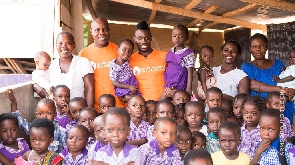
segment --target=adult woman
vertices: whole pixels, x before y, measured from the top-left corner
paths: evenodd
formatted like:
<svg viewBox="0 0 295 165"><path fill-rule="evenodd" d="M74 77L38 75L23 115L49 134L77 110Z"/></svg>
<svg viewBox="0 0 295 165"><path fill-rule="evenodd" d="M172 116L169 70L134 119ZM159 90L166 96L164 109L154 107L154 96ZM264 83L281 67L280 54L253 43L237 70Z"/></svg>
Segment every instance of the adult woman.
<svg viewBox="0 0 295 165"><path fill-rule="evenodd" d="M49 72L50 82L53 86L60 85L67 85L70 90L70 98L79 97L83 97L87 100L88 107L93 107L94 101L94 87L93 70L90 63L86 58L77 56L72 54L75 47L74 37L70 33L66 32L62 32L58 35L56 44L57 50L59 54L59 58L53 60L49 68ZM39 84L34 84L34 90L42 97L46 97L46 91L42 88L37 85Z"/></svg>
<svg viewBox="0 0 295 165"><path fill-rule="evenodd" d="M216 79L217 87L220 88L224 95L224 98L227 98L233 100L234 97L239 93L244 93L248 94L249 92L249 81L247 75L243 70L237 69L236 64L238 56L240 56L241 52L241 48L237 41L231 40L225 42L225 44L221 46L221 54L223 58L223 62L221 66L217 67L213 67L213 73Z"/></svg>
<svg viewBox="0 0 295 165"><path fill-rule="evenodd" d="M279 92L283 90L284 93L292 99L294 95L294 90L289 88L283 88L279 86L276 86L277 82L273 81L273 76L278 76L281 72L284 65L280 60L276 59L274 60L270 59L266 59L265 55L267 50L268 40L263 34L257 33L250 38L250 51L253 56L255 60L248 63L244 63L241 68L248 76L250 80L250 95L260 95L266 99L268 92L272 92L276 91ZM289 118L290 122L293 123L292 116L294 112L294 106L293 102L288 101L286 104L285 116Z"/></svg>

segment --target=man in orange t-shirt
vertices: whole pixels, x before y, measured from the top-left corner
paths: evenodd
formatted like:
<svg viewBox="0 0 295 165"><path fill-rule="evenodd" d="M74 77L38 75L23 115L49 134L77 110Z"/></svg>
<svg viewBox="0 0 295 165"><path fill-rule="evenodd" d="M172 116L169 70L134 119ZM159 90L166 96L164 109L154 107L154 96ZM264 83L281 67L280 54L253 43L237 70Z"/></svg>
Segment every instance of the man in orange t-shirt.
<svg viewBox="0 0 295 165"><path fill-rule="evenodd" d="M79 56L85 57L92 63L94 71L95 101L94 108L99 111L99 104L98 106L99 97L104 94L111 94L115 96L116 100L116 106L123 107L122 101L115 95L114 86L113 86L109 76L109 62L116 58L117 58L117 45L113 43L109 42L110 34L110 30L108 22L105 18L99 17L92 21L91 26L91 33L94 39L94 43L85 48L80 51Z"/></svg>
<svg viewBox="0 0 295 165"><path fill-rule="evenodd" d="M134 40L138 48L138 52L133 54L130 59L130 64L133 70L133 72L138 82L139 87L138 88L145 100L159 100L160 97L164 90L165 81L164 80L164 74L166 66L165 60L167 52L163 52L158 50L152 49L151 46L152 36L148 25L145 21L141 21L143 22L138 23L135 33Z"/></svg>

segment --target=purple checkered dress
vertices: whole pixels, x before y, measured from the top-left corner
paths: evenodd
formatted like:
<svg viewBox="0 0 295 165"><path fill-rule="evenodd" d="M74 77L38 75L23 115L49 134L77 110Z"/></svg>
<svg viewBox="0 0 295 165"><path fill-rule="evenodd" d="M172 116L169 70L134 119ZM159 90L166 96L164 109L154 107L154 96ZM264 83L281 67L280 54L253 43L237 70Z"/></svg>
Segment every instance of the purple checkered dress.
<svg viewBox="0 0 295 165"><path fill-rule="evenodd" d="M68 148L65 148L60 155L61 157L62 155L63 159L62 165L86 165L88 162L88 152L86 148L84 148L82 152L78 155L77 155L75 160L74 161L72 155L69 151Z"/></svg>
<svg viewBox="0 0 295 165"><path fill-rule="evenodd" d="M130 140L139 140L143 138L146 138L148 129L150 127L149 123L143 120L142 119L139 125L139 127L135 127L137 126L131 121L130 122L130 128L131 130L129 136L127 136L127 139Z"/></svg>

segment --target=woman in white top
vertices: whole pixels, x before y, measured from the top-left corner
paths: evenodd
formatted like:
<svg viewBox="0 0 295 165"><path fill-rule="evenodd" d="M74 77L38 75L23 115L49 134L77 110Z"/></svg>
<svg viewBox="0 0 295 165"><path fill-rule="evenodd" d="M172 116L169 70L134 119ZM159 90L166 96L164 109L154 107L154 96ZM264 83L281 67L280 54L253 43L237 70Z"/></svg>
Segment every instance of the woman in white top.
<svg viewBox="0 0 295 165"><path fill-rule="evenodd" d="M213 67L213 71L214 77L215 77L217 82L217 86L223 93L224 98L227 98L233 100L234 97L239 93L244 93L249 94L249 81L248 77L246 73L240 69L239 70L236 66L237 59L241 54L241 46L234 40L229 40L225 42L225 44L221 46L221 54L223 58L223 62L221 66L215 67Z"/></svg>
<svg viewBox="0 0 295 165"><path fill-rule="evenodd" d="M49 70L49 74L50 82L53 86L62 85L66 85L70 90L70 98L79 97L83 97L87 100L88 107L93 107L94 101L94 84L93 69L88 59L71 54L75 47L74 38L71 33L67 32L62 32L58 35L56 44L57 50L59 54L59 58L54 59L51 63ZM46 91L37 84L34 84L34 90L42 97L46 97L47 94Z"/></svg>

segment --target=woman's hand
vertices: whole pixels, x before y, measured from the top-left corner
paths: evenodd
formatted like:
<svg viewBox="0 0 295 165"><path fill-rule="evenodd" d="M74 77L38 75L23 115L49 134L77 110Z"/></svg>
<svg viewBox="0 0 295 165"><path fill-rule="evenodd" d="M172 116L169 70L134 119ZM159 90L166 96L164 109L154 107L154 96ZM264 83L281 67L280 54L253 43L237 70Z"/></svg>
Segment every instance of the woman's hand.
<svg viewBox="0 0 295 165"><path fill-rule="evenodd" d="M137 90L138 90L136 86L130 85L129 85L128 89L129 91L130 89L131 93L135 94Z"/></svg>
<svg viewBox="0 0 295 165"><path fill-rule="evenodd" d="M41 88L38 84L34 84L33 86L33 90L42 98L48 97L49 95L44 88Z"/></svg>
<svg viewBox="0 0 295 165"><path fill-rule="evenodd" d="M295 89L291 88L285 88L285 95L288 96L289 99L292 100L293 100L293 99L295 95Z"/></svg>

